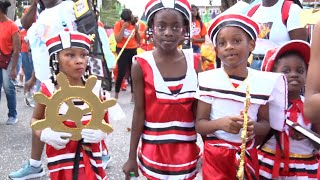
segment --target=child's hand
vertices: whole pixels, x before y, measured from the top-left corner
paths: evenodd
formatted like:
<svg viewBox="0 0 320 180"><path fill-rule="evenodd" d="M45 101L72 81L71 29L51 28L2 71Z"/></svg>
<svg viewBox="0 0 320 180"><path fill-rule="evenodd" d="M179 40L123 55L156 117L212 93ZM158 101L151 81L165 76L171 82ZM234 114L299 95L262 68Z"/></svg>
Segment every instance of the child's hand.
<svg viewBox="0 0 320 180"><path fill-rule="evenodd" d="M298 141L302 140L306 138L304 135L290 127L289 132L289 136L295 140L299 140ZM301 126L297 123L294 123L293 126Z"/></svg>
<svg viewBox="0 0 320 180"><path fill-rule="evenodd" d="M255 135L254 130L255 126L255 122L250 119L249 120L247 126L247 139L249 140L253 139Z"/></svg>
<svg viewBox="0 0 320 180"><path fill-rule="evenodd" d="M221 127L220 129L225 131L226 132L234 134L238 134L243 125L242 126L243 122L243 118L241 116L237 116L229 117L231 116L227 116L222 119L221 118L220 127Z"/></svg>
<svg viewBox="0 0 320 180"><path fill-rule="evenodd" d="M125 180L129 180L130 178L130 172L134 172L136 177L138 177L139 176L138 169L137 161L136 160L132 160L130 159L124 164L122 169L124 174L125 174Z"/></svg>
<svg viewBox="0 0 320 180"><path fill-rule="evenodd" d="M72 135L73 134L62 132L57 132L53 131L51 128L47 128L41 131L40 139L41 141L46 143L50 145L56 149L56 150L60 150L66 147L66 145L69 141L69 139Z"/></svg>
<svg viewBox="0 0 320 180"><path fill-rule="evenodd" d="M81 134L82 137L84 142L87 143L98 143L105 139L107 135L107 134L103 132L100 130L86 129L82 129Z"/></svg>

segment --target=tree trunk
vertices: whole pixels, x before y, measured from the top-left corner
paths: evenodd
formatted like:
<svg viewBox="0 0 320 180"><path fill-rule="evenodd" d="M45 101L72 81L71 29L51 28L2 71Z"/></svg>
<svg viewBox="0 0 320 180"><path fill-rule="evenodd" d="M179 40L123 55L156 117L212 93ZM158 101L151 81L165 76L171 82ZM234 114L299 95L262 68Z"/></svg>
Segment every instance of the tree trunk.
<svg viewBox="0 0 320 180"><path fill-rule="evenodd" d="M8 9L7 16L12 20L16 19L15 18L16 4L16 0L9 0L11 3L11 5Z"/></svg>

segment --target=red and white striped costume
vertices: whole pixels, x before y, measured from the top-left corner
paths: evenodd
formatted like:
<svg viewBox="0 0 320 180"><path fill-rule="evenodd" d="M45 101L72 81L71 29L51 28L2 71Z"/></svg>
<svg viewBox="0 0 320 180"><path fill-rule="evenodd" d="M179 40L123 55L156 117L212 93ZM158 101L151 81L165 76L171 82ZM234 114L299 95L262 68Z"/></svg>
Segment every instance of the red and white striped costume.
<svg viewBox="0 0 320 180"><path fill-rule="evenodd" d="M250 107L248 111L248 115L253 121L257 121L258 110L261 105L269 104L270 115L270 123L271 127L280 131L283 129L284 121L276 121L285 118L286 96L286 80L284 76L280 74L261 72L248 68L248 75L246 79L242 81L238 81L236 86L234 85L236 81L231 79L225 72L223 68L211 70L199 73L199 87L196 94L196 98L211 105L210 120L214 120L228 116L239 116L241 111L243 111L247 85L249 85L251 98L250 101ZM203 179L234 179L236 178L237 167L239 164L238 160L240 152L241 138L241 131L237 134L232 134L221 130L219 130L207 135L205 142L203 158ZM258 162L255 144L253 140L247 142L245 165L245 179L254 179L258 178Z"/></svg>
<svg viewBox="0 0 320 180"><path fill-rule="evenodd" d="M51 145L46 144L46 153L48 161L48 168L50 175L50 180L72 180L72 173L74 166L75 156L78 144L78 141L71 141L71 139L64 149L58 150L54 149ZM102 143L91 144L89 143L83 143L80 152L80 158L79 167L78 180L106 180L107 178L106 173L103 168L102 163ZM54 93L55 89L54 84L50 80L44 81L41 85L41 89L42 93L49 97ZM85 109L89 106L81 100L74 99L73 101L75 106L81 109ZM83 115L81 120L83 125L87 124L91 119L91 113ZM59 111L59 115L63 115L67 113L68 107L64 102L60 107ZM71 127L76 127L75 122L71 120L67 120L63 122L66 126ZM98 97L100 90L100 85L98 82L94 88L93 87L93 91Z"/></svg>
<svg viewBox="0 0 320 180"><path fill-rule="evenodd" d="M145 108L145 125L142 136L142 143L138 153L138 161L139 167L143 174L149 179L195 179L197 172L197 165L199 154L199 149L196 143L197 136L195 131L194 116L192 106L195 100L194 96L197 86L197 75L194 68L193 57L193 52L184 50L187 63L187 70L185 78L171 79L162 77L157 67L151 51L145 52L139 55L134 58L139 64L142 70L144 78Z"/></svg>
<svg viewBox="0 0 320 180"><path fill-rule="evenodd" d="M266 179L273 179L275 178L280 179L293 180L297 179L301 180L306 179L317 179L318 161L315 156L316 150L309 139L297 140L290 137L290 131L294 131L287 126L286 126L284 132L280 136L281 147L283 154L288 154L281 157L281 155L276 156L275 154L277 147L277 142L274 135L270 140L269 139L266 143L258 152L259 162L260 166L259 168L260 176ZM287 118L294 122L298 123L303 127L307 129L311 129L311 123L302 115L303 109L303 105L304 97L301 97L301 100L296 100L291 103L288 109ZM281 150L280 153L276 154L281 154Z"/></svg>

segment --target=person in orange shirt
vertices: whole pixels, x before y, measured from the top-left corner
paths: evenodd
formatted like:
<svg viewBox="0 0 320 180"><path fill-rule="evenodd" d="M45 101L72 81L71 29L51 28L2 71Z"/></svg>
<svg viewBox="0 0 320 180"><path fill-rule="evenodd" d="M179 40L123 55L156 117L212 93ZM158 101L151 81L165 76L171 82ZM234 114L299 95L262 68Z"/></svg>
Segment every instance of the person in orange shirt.
<svg viewBox="0 0 320 180"><path fill-rule="evenodd" d="M119 94L122 80L125 76L127 68L128 70L129 68L130 78L131 80L131 73L132 57L137 54L137 49L140 43L140 38L138 26L135 23L131 10L127 9L124 9L121 14L121 20L116 22L114 26L114 29L115 39L117 43L116 51L118 55L123 47L124 49L122 53L118 59L117 63L118 67L118 74L117 79L115 85L115 98L118 99ZM127 40L130 36L132 34L131 38L128 41L127 45L124 47L125 44ZM132 81L130 81L131 88L131 92L133 92L132 83Z"/></svg>
<svg viewBox="0 0 320 180"><path fill-rule="evenodd" d="M0 27L1 31L0 36L0 48L2 59L6 59L9 55L9 60L6 67L1 65L0 70L0 88L3 86L5 94L6 94L8 110L9 110L7 123L5 124L10 125L17 123L16 99L16 90L13 81L16 78L17 72L16 68L19 56L21 43L20 39L19 30L16 24L11 20L7 16L7 11L11 4L8 0L0 1ZM1 100L1 93L0 98Z"/></svg>
<svg viewBox="0 0 320 180"><path fill-rule="evenodd" d="M202 21L198 11L198 7L194 5L191 5L192 11L192 32L191 31L192 39L192 44L193 52L196 53L200 53L200 50L201 44L205 42L205 37L207 33L206 27Z"/></svg>
<svg viewBox="0 0 320 180"><path fill-rule="evenodd" d="M20 31L21 41L21 48L22 66L25 77L25 82L26 82L31 78L33 71L33 65L32 58L30 56L29 50L29 46L27 36L27 30L23 29ZM28 89L25 89L25 94L27 90Z"/></svg>

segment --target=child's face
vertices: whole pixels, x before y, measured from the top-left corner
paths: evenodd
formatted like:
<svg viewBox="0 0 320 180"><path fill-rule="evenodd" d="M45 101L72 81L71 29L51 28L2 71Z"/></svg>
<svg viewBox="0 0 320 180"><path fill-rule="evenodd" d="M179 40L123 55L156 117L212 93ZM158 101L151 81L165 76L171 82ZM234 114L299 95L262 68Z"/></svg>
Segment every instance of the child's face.
<svg viewBox="0 0 320 180"><path fill-rule="evenodd" d="M306 68L306 64L305 64L303 59L300 57L296 55L289 55L277 60L279 62L278 63L275 68L275 72L282 73L286 76L288 84L288 90L289 92L293 92L300 93L301 89L304 87L306 79L306 72L307 74Z"/></svg>
<svg viewBox="0 0 320 180"><path fill-rule="evenodd" d="M219 32L216 39L216 46L215 48L217 56L220 58L223 63L224 67L232 68L236 68L240 66L246 67L247 66L247 62L249 55L254 49L255 45L255 41L251 39L247 33L245 31L238 27L233 27L229 26L231 27L225 27L219 31Z"/></svg>
<svg viewBox="0 0 320 180"><path fill-rule="evenodd" d="M88 51L85 50L80 48L68 48L70 49L65 49L59 52L59 56L58 60L59 64L59 70L64 73L65 73L69 80L71 79L69 78L76 80L80 80L86 69L88 60Z"/></svg>
<svg viewBox="0 0 320 180"><path fill-rule="evenodd" d="M161 10L156 13L154 18L153 29L154 34L153 36L154 44L155 42L157 48L161 48L167 51L167 50L176 49L180 42L184 36L185 29L184 31L183 17L182 14L175 10L169 9L164 9L166 10Z"/></svg>

